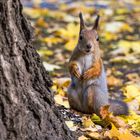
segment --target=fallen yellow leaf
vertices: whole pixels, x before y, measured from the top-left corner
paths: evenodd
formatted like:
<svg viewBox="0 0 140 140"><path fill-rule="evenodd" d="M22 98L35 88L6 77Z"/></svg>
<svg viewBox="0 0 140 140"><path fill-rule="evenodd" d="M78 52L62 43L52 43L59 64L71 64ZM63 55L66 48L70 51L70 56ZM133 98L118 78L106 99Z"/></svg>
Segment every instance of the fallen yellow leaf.
<svg viewBox="0 0 140 140"><path fill-rule="evenodd" d="M24 13L32 18L37 18L43 16L43 15L47 15L49 11L48 10L48 9L35 8L33 9L34 8L29 8L25 7L23 10Z"/></svg>
<svg viewBox="0 0 140 140"><path fill-rule="evenodd" d="M88 127L92 126L94 124L91 119L84 116L83 118L82 116L82 124L85 128Z"/></svg>
<svg viewBox="0 0 140 140"><path fill-rule="evenodd" d="M104 134L110 137L111 138L115 137L119 139L120 140L140 140L140 138L136 137L133 135L126 129L122 131L123 130L118 130L112 123L112 129L106 133Z"/></svg>
<svg viewBox="0 0 140 140"><path fill-rule="evenodd" d="M63 39L56 37L51 37L53 36L49 37L43 38L41 40L46 43L49 45L47 46L52 46L54 44L60 43L64 40Z"/></svg>
<svg viewBox="0 0 140 140"><path fill-rule="evenodd" d="M42 18L40 18L36 21L36 25L42 27L47 28L48 26L48 25L44 19L45 18L40 17Z"/></svg>
<svg viewBox="0 0 140 140"><path fill-rule="evenodd" d="M113 76L113 75L107 77L107 82L109 86L118 86L122 85L122 80Z"/></svg>
<svg viewBox="0 0 140 140"><path fill-rule="evenodd" d="M41 49L36 52L38 52L40 56L52 56L54 52L50 50L46 49Z"/></svg>
<svg viewBox="0 0 140 140"><path fill-rule="evenodd" d="M132 54L132 51L135 55L136 54L140 53L140 48L139 44L140 46L140 41L132 41L122 40L118 42L117 46L120 48L122 48L122 52L126 54L126 55L130 53L131 52Z"/></svg>
<svg viewBox="0 0 140 140"><path fill-rule="evenodd" d="M60 105L62 105L66 108L70 108L68 101L69 100L64 100L64 97L59 95L55 95L54 98L55 102Z"/></svg>
<svg viewBox="0 0 140 140"><path fill-rule="evenodd" d="M125 94L127 98L134 99L132 98L139 99L138 101L140 102L140 87L138 85L134 84L130 85L128 85L124 87L123 88L124 94Z"/></svg>
<svg viewBox="0 0 140 140"><path fill-rule="evenodd" d="M136 131L140 132L140 115L136 114L134 111L130 111L130 115L128 116L124 116L124 118L128 125L129 124L132 128L130 129Z"/></svg>
<svg viewBox="0 0 140 140"><path fill-rule="evenodd" d="M90 140L88 138L83 135L79 137L78 140Z"/></svg>
<svg viewBox="0 0 140 140"><path fill-rule="evenodd" d="M74 126L74 125L73 121L65 121L66 125L70 128Z"/></svg>

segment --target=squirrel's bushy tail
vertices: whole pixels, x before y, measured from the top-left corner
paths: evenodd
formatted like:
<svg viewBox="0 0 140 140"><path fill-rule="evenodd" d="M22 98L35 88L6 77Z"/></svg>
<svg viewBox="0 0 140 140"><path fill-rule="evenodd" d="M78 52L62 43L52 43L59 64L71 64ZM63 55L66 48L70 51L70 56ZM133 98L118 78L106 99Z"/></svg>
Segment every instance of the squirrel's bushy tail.
<svg viewBox="0 0 140 140"><path fill-rule="evenodd" d="M128 105L124 102L122 101L109 99L110 105L110 111L113 112L113 115L128 115L129 114L128 109Z"/></svg>

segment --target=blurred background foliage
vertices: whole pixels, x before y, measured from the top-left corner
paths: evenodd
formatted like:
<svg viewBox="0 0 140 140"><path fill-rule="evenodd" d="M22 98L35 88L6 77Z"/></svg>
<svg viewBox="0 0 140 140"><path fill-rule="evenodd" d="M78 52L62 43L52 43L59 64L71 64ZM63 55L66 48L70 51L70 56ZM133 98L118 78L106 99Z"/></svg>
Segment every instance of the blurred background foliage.
<svg viewBox="0 0 140 140"><path fill-rule="evenodd" d="M70 82L69 74L67 67L67 63L71 55L72 51L76 45L78 39L79 31L79 19L78 15L81 11L88 26L92 26L97 14L101 15L99 31L100 43L101 51L105 66L107 74L108 85L109 87L109 92L112 98L124 99L129 105L132 111L131 116L125 118L125 121L132 126L132 130L140 132L140 118L138 114L140 114L140 71L140 4L140 0L76 0L78 1L70 0L21 0L24 7L23 10L24 12L30 20L33 27L34 27L35 37L34 45L36 48L43 61L43 64L47 70L49 70L54 82L54 84L52 88L55 94L56 103L64 106L69 109L69 105L67 99L67 88ZM73 126L73 122L67 122L67 124Z"/></svg>

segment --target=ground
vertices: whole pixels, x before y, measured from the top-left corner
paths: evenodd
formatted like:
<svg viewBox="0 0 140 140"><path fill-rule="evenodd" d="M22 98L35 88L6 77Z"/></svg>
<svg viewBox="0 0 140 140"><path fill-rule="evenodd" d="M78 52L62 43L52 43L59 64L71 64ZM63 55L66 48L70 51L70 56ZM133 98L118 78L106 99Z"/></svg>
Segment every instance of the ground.
<svg viewBox="0 0 140 140"><path fill-rule="evenodd" d="M68 126L72 131L76 131L79 136L79 139L91 139L96 137L97 139L107 137L112 138L116 137L121 140L129 138L130 139L139 139L140 133L140 113L139 109L140 101L140 45L139 37L140 38L139 32L140 22L139 15L140 17L140 2L136 0L126 1L128 0L116 1L79 1L76 2L72 1L61 1L53 0L45 1L37 0L39 1L31 0L33 1L22 0L24 6L23 9L24 12L30 20L34 28L35 36L34 46L35 46L42 59L45 68L50 71L50 74L54 82L52 89L54 93L55 101L63 115ZM81 11L88 26L93 25L97 12L101 17L99 30L100 44L103 60L106 70L108 84L110 97L113 98L121 99L128 103L130 110L130 116L123 116L120 118L112 118L109 113L109 117L105 122L95 115L96 114L88 115L82 114L70 109L67 98L67 88L70 82L70 77L67 66L68 61L77 42L79 31L79 20L78 15ZM114 122L115 119L123 125L121 126Z"/></svg>

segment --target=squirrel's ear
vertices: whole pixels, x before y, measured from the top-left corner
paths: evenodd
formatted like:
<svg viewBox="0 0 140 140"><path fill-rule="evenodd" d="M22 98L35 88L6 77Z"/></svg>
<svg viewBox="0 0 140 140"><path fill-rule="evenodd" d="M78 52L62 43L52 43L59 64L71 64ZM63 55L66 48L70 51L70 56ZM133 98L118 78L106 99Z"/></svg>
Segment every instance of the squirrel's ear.
<svg viewBox="0 0 140 140"><path fill-rule="evenodd" d="M81 30L85 28L85 24L83 18L81 11L79 14L80 22L80 33L81 31Z"/></svg>
<svg viewBox="0 0 140 140"><path fill-rule="evenodd" d="M99 20L100 16L98 15L97 15L93 28L93 30L97 30L98 28Z"/></svg>

